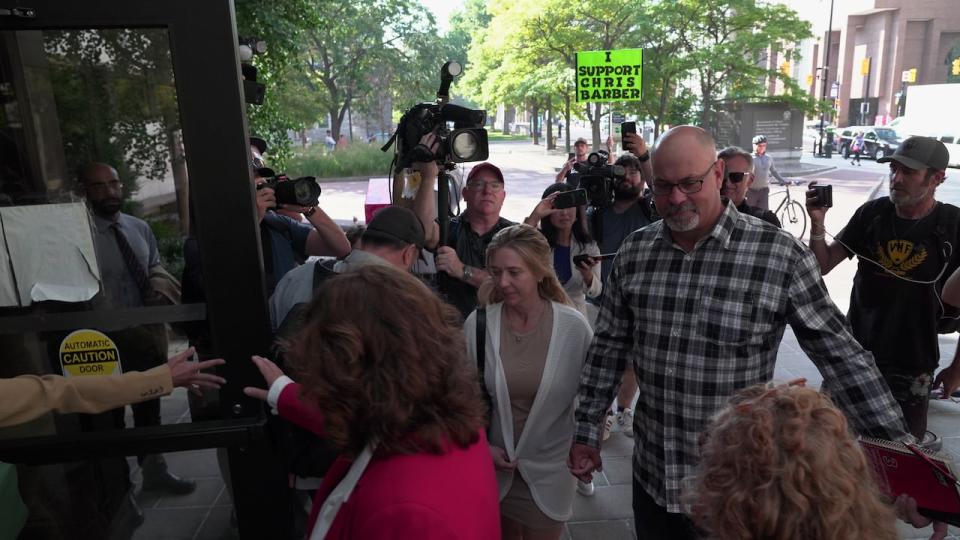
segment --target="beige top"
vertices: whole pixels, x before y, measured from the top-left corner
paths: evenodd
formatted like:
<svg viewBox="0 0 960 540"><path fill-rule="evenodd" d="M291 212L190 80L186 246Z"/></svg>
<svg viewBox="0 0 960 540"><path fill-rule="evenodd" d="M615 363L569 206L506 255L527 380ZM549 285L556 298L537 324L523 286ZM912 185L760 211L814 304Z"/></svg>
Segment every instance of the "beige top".
<svg viewBox="0 0 960 540"><path fill-rule="evenodd" d="M537 394L542 378L548 352L553 323L553 311L551 302L547 304L535 328L526 334L517 334L510 329L505 319L501 325L500 352L513 416L514 430L514 444L518 443Z"/></svg>
<svg viewBox="0 0 960 540"><path fill-rule="evenodd" d="M0 427L22 424L52 411L60 413L98 413L125 405L159 397L170 393L173 389L170 368L165 364L143 372L129 372L122 375L79 377L68 378L56 375L26 375L0 380Z"/></svg>

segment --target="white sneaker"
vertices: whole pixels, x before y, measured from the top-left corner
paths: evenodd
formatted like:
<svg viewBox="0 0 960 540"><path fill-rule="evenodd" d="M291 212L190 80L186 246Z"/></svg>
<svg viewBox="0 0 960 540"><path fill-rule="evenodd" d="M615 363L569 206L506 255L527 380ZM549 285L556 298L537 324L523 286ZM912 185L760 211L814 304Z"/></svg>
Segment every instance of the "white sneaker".
<svg viewBox="0 0 960 540"><path fill-rule="evenodd" d="M629 437L634 437L634 430L633 426L634 416L633 410L629 408L623 408L617 415L617 422L623 434Z"/></svg>
<svg viewBox="0 0 960 540"><path fill-rule="evenodd" d="M585 483L577 479L577 492L583 496L590 497L594 495L595 491L594 484L592 480L588 483Z"/></svg>
<svg viewBox="0 0 960 540"><path fill-rule="evenodd" d="M609 439L611 430L615 421L615 416L612 414L608 414L605 419L603 427L602 436L602 440L605 441Z"/></svg>

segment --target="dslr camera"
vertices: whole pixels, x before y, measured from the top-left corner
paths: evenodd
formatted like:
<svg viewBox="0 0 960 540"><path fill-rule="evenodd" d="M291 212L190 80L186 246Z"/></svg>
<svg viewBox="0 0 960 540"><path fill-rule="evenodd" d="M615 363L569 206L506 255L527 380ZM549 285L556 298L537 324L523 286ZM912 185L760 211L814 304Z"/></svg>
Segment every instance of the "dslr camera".
<svg viewBox="0 0 960 540"><path fill-rule="evenodd" d="M462 73L462 68L458 62L447 62L441 69L441 84L436 103L423 103L415 105L402 116L394 136L381 150L387 151L395 138L397 142L396 150L399 167L409 167L414 162L438 161L444 163L456 163L480 161L486 160L488 156L488 142L487 133L485 129L486 112L449 103L449 87L454 77ZM429 133L434 133L439 147L434 153L420 143L420 138Z"/></svg>
<svg viewBox="0 0 960 540"><path fill-rule="evenodd" d="M280 174L266 179L263 183L257 185L257 190L269 188L274 191L277 204L305 207L316 206L322 189L314 177L308 176L291 179L284 174Z"/></svg>
<svg viewBox="0 0 960 540"><path fill-rule="evenodd" d="M576 163L568 179L570 183L585 190L590 205L597 207L606 207L612 205L614 200L614 185L625 179L625 169L619 165L611 165L606 163L606 158L597 152L592 152L588 157L586 163Z"/></svg>

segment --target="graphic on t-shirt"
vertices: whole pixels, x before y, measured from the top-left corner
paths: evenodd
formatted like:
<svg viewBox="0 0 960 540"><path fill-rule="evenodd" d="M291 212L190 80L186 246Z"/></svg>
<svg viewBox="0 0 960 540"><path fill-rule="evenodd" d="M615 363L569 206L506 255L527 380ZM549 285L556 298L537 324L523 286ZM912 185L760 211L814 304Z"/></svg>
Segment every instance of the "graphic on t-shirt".
<svg viewBox="0 0 960 540"><path fill-rule="evenodd" d="M909 240L890 240L886 242L886 250L882 243L878 243L876 249L879 263L886 269L898 276L905 276L924 262L928 256L928 252L925 246L921 245L917 245L910 241Z"/></svg>

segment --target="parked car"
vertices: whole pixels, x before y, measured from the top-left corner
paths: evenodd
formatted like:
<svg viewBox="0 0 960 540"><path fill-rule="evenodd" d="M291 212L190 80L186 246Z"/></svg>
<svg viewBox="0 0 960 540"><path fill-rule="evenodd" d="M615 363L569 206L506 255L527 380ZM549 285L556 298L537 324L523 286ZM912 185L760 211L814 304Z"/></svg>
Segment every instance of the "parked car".
<svg viewBox="0 0 960 540"><path fill-rule="evenodd" d="M848 159L852 152L851 148L857 133L862 132L864 136L864 147L859 154L876 160L891 154L898 148L901 140L896 131L890 128L873 126L848 126L839 131L839 136L835 140L839 151L844 159Z"/></svg>

